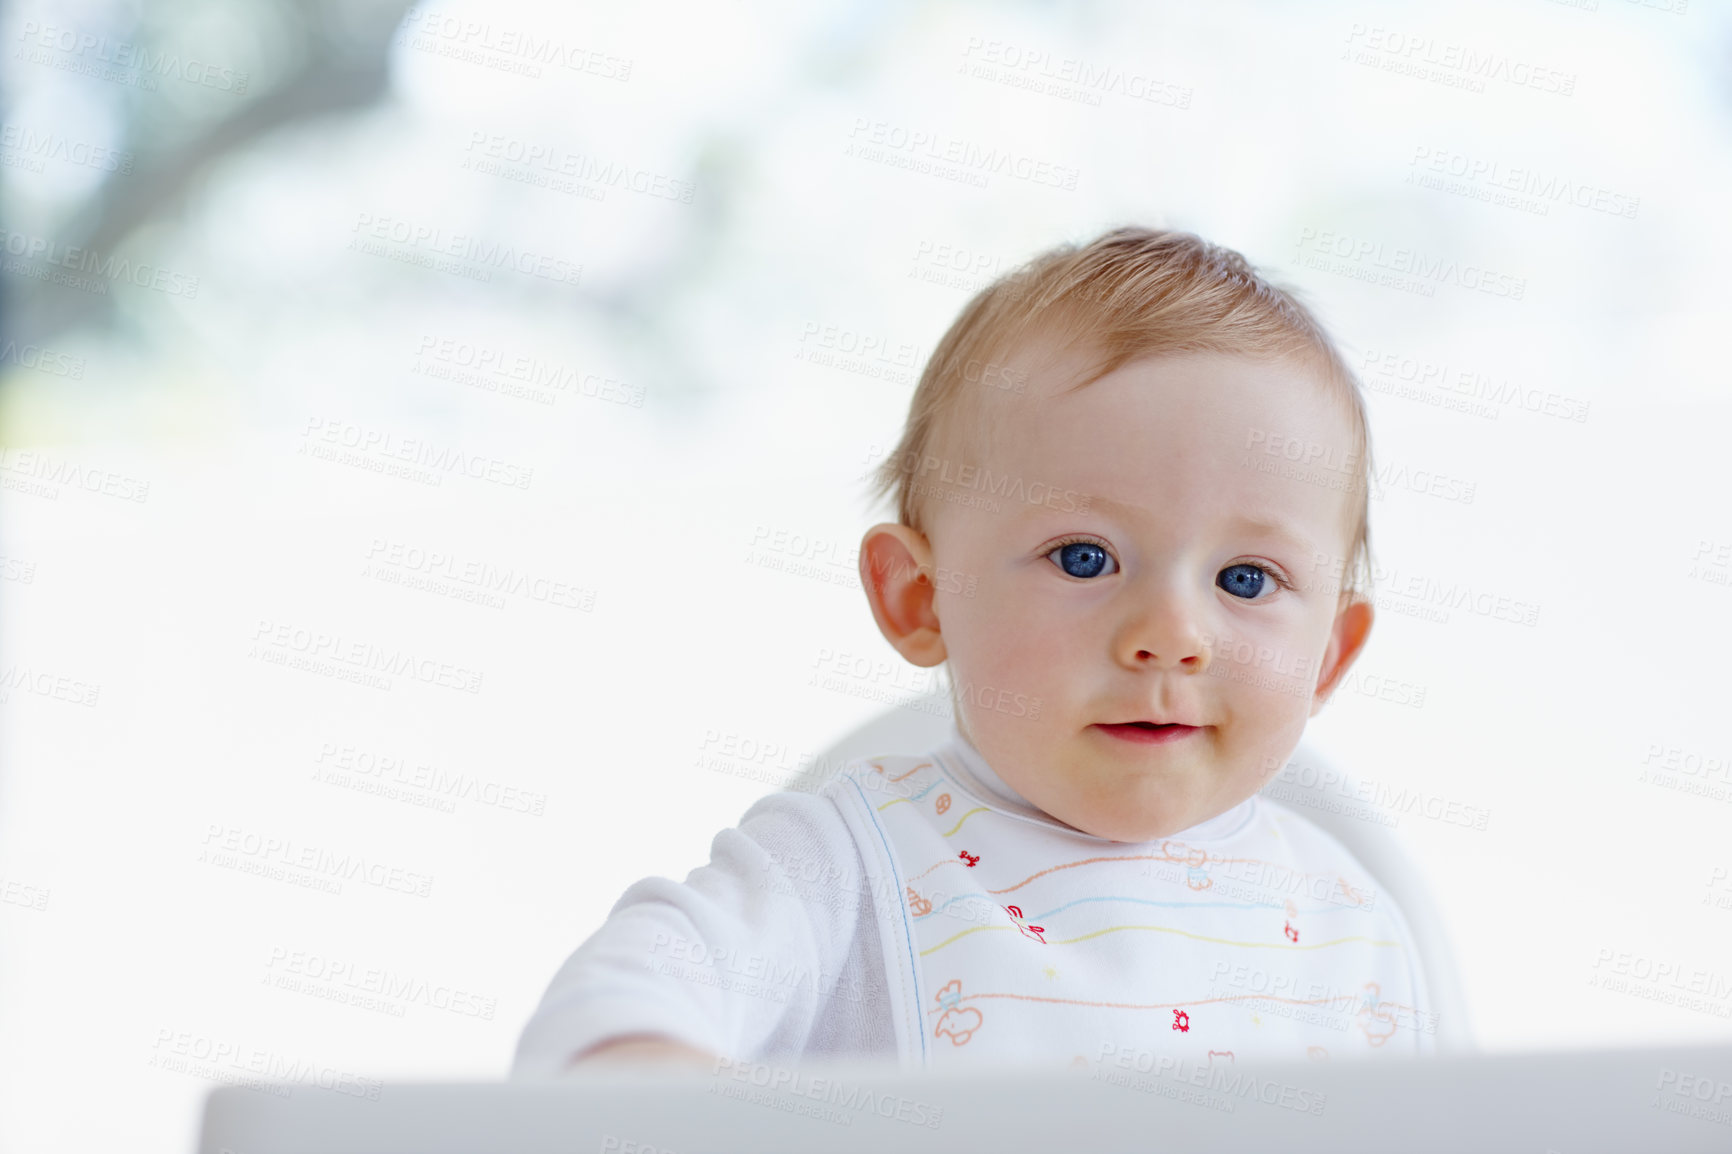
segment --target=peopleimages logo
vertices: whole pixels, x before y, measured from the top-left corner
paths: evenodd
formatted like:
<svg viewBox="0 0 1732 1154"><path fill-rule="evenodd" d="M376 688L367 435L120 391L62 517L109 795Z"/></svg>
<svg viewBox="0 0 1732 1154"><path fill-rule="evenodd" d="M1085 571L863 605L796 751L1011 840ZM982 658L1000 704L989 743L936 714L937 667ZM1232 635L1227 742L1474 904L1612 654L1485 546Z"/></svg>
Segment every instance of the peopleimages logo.
<svg viewBox="0 0 1732 1154"><path fill-rule="evenodd" d="M51 130L41 131L20 124L0 123L0 163L13 164L38 172L45 171L44 161L51 160L77 167L86 167L130 176L134 168L135 159L132 153L62 135Z"/></svg>
<svg viewBox="0 0 1732 1154"><path fill-rule="evenodd" d="M432 876L349 852L340 853L321 846L301 843L221 823L208 823L199 860L210 865L287 880L338 894L344 881L357 881L377 888L419 897L431 896Z"/></svg>
<svg viewBox="0 0 1732 1154"><path fill-rule="evenodd" d="M401 253L413 254L410 262L450 270L434 258L451 258L483 279L490 279L492 270L505 270L553 282L575 285L580 284L584 266L577 261L459 232L448 232L442 226L361 211L351 231L350 248L378 255L393 255L388 246L397 246Z"/></svg>
<svg viewBox="0 0 1732 1154"><path fill-rule="evenodd" d="M52 499L58 499L60 488L64 486L140 503L146 502L149 494L150 482L105 469L85 465L38 450L0 447L0 484L6 488L29 492Z"/></svg>
<svg viewBox="0 0 1732 1154"><path fill-rule="evenodd" d="M164 1027L157 1030L148 1066L258 1090L289 1098L296 1086L314 1086L334 1093L377 1101L381 1096L383 1081L320 1063L219 1038Z"/></svg>
<svg viewBox="0 0 1732 1154"><path fill-rule="evenodd" d="M6 271L42 280L64 281L72 288L106 294L104 281L122 282L191 299L197 298L200 283L198 278L171 269L110 254L105 257L94 249L63 244L50 238L0 229L0 247L7 256L42 262L45 267L35 268L16 262L7 262ZM93 274L101 280L87 281L80 277L67 274Z"/></svg>
<svg viewBox="0 0 1732 1154"><path fill-rule="evenodd" d="M6 340L0 347L0 365L11 363L52 375L78 379L83 379L86 366L85 358L31 344L20 345L14 340Z"/></svg>
<svg viewBox="0 0 1732 1154"><path fill-rule="evenodd" d="M177 78L187 83L239 95L246 94L250 78L246 71L208 63L191 56L183 57L172 49L154 49L148 45L119 40L78 29L25 20L17 37L25 46L14 58L23 58L26 51L33 63L56 64L47 52L58 51L70 60L70 71L102 79L127 81L149 80L142 87L154 89L158 78Z"/></svg>
<svg viewBox="0 0 1732 1154"><path fill-rule="evenodd" d="M997 146L989 146L936 131L856 116L845 154L864 159L890 163L897 167L938 166L979 187L986 187L988 175L1003 175L1041 185L1074 191L1081 170Z"/></svg>
<svg viewBox="0 0 1732 1154"><path fill-rule="evenodd" d="M943 1106L855 1084L839 1078L815 1076L807 1072L787 1068L718 1058L712 1073L718 1083L712 1085L712 1092L733 1096L728 1081L770 1092L762 1097L761 1104L800 1113L803 1099L937 1130L942 1125ZM848 1114L827 1119L844 1124L851 1120Z"/></svg>
<svg viewBox="0 0 1732 1154"><path fill-rule="evenodd" d="M533 479L534 467L461 450L338 419L309 416L297 454L378 472L391 472L422 483L441 484L444 475L456 474L518 489L528 489Z"/></svg>
<svg viewBox="0 0 1732 1154"><path fill-rule="evenodd" d="M1263 1104L1318 1116L1326 1110L1327 1095L1305 1087L1235 1069L1231 1055L1218 1065L1213 1050L1205 1063L1105 1041L1101 1043L1089 1078L1145 1093L1152 1093L1223 1112L1234 1112L1239 1100L1253 1099ZM1122 1071L1150 1076L1139 1080ZM1187 1091L1183 1087L1201 1087L1202 1093Z"/></svg>
<svg viewBox="0 0 1732 1154"><path fill-rule="evenodd" d="M969 462L955 461L934 455L892 450L882 455L876 445L867 454L866 463L875 470L885 468L894 461L894 470L907 476L915 486L937 493L952 489L976 492L1006 501L1040 505L1066 512L1088 513L1093 495L1037 479L1028 480L1018 475L994 473L992 469Z"/></svg>
<svg viewBox="0 0 1732 1154"><path fill-rule="evenodd" d="M502 70L519 72L535 79L541 75L540 65L549 65L622 83L630 80L633 60L524 28L478 21L442 8L416 7L405 16L398 38L421 50L445 50L438 53L474 63L507 64L514 66Z"/></svg>
<svg viewBox="0 0 1732 1154"><path fill-rule="evenodd" d="M248 655L271 664L284 665L312 672L345 674L344 680L357 679L385 690L391 687L390 677L405 676L424 684L472 693L480 693L484 673L405 650L346 638L340 634L260 618Z"/></svg>
<svg viewBox="0 0 1732 1154"><path fill-rule="evenodd" d="M1385 284L1380 278L1397 278L1388 282L1394 287L1421 288L1429 296L1437 284L1451 285L1517 301L1524 299L1527 278L1422 252L1410 247L1389 247L1382 241L1339 232L1304 227L1296 244L1296 259L1299 264Z"/></svg>
<svg viewBox="0 0 1732 1154"><path fill-rule="evenodd" d="M497 1008L497 999L386 968L365 966L353 961L272 945L266 965L268 983L280 988L341 1001L346 999L330 995L375 995L397 1005L399 1017L402 1004L418 1003L429 1008L492 1021Z"/></svg>

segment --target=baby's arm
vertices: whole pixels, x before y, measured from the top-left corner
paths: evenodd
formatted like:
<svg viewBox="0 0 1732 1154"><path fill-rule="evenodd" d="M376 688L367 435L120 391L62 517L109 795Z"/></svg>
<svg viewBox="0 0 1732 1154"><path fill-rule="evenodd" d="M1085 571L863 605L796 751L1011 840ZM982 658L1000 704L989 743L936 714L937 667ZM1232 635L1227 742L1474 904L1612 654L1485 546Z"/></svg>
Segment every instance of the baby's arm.
<svg viewBox="0 0 1732 1154"><path fill-rule="evenodd" d="M659 1064L692 1065L713 1069L717 1056L673 1040L655 1035L633 1035L610 1040L593 1047L573 1058L568 1069L610 1068L622 1064L634 1064L646 1061Z"/></svg>
<svg viewBox="0 0 1732 1154"><path fill-rule="evenodd" d="M851 949L864 898L859 854L834 802L822 795L778 792L758 801L736 827L715 835L709 864L692 871L684 883L648 877L627 888L604 924L562 965L519 1040L512 1075L557 1074L633 1060L705 1061L798 1055L830 1001L826 996Z"/></svg>

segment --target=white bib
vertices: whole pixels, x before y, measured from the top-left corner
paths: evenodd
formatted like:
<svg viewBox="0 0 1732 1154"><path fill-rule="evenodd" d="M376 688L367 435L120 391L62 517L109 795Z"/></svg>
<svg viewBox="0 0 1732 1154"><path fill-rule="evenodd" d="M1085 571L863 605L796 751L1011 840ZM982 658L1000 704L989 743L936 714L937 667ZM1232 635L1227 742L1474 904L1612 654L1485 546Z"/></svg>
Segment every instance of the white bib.
<svg viewBox="0 0 1732 1154"><path fill-rule="evenodd" d="M1435 1023L1406 923L1340 844L1284 808L1259 796L1171 838L1138 844L1088 836L1011 797L970 744L955 738L932 755L872 757L845 765L831 785L861 851L882 927L886 971L903 1063L920 1068L1039 1063L1074 1065L1168 1057L1215 1067L1238 1056L1306 1060L1434 1051Z"/></svg>

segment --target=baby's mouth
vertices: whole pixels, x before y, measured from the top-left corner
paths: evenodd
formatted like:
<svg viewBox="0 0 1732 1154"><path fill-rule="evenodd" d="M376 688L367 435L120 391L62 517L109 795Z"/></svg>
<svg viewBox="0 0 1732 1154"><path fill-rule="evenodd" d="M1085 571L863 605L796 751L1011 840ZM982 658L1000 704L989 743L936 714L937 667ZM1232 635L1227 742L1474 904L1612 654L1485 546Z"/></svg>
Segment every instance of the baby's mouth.
<svg viewBox="0 0 1732 1154"><path fill-rule="evenodd" d="M1095 727L1106 733L1122 740L1141 743L1162 743L1181 740L1199 731L1200 727L1174 723L1156 723L1148 721L1110 724L1102 723Z"/></svg>

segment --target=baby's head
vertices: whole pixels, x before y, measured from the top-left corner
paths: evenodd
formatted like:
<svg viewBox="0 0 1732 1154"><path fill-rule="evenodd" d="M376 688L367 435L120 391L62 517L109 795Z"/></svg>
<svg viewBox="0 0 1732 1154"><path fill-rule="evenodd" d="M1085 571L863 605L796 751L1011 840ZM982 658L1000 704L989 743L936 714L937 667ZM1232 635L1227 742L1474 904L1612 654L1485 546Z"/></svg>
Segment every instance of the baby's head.
<svg viewBox="0 0 1732 1154"><path fill-rule="evenodd" d="M1006 784L1053 817L1092 835L1125 842L1162 838L1223 812L1255 793L1290 756L1304 729L1360 651L1374 616L1359 584L1368 569L1368 426L1357 382L1319 324L1292 295L1262 280L1241 256L1184 233L1127 228L1046 253L977 294L938 344L918 383L903 440L878 469L876 490L896 503L900 523L875 525L862 540L860 570L881 631L906 659L923 668L947 662L958 726Z"/></svg>

